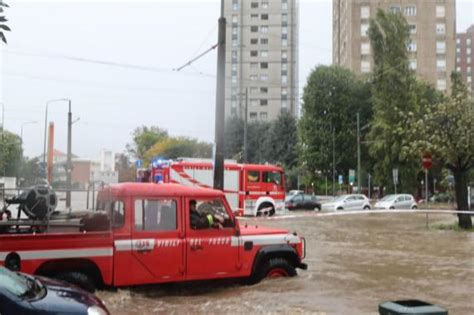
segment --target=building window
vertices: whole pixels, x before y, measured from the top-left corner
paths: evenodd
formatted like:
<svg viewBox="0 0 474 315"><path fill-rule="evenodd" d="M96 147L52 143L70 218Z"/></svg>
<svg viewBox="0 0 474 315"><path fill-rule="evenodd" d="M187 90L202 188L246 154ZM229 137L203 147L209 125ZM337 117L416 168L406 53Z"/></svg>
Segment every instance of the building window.
<svg viewBox="0 0 474 315"><path fill-rule="evenodd" d="M269 19L269 15L267 14L261 14L261 20L268 20Z"/></svg>
<svg viewBox="0 0 474 315"><path fill-rule="evenodd" d="M461 53L461 49L462 48L458 47L457 46L456 51L458 54Z"/></svg>
<svg viewBox="0 0 474 315"><path fill-rule="evenodd" d="M261 57L266 58L268 57L268 51L266 50L262 50L260 53Z"/></svg>
<svg viewBox="0 0 474 315"><path fill-rule="evenodd" d="M282 0L282 8L283 10L287 10L288 8L288 0Z"/></svg>
<svg viewBox="0 0 474 315"><path fill-rule="evenodd" d="M232 62L236 62L237 60L237 51L233 50L232 53Z"/></svg>
<svg viewBox="0 0 474 315"><path fill-rule="evenodd" d="M258 51L254 50L250 51L250 56L253 57L257 57L258 55Z"/></svg>
<svg viewBox="0 0 474 315"><path fill-rule="evenodd" d="M282 100L281 103L282 108L286 109L288 106L288 101L286 100Z"/></svg>
<svg viewBox="0 0 474 315"><path fill-rule="evenodd" d="M260 40L260 44L264 45L268 45L268 39L266 38L261 38Z"/></svg>
<svg viewBox="0 0 474 315"><path fill-rule="evenodd" d="M260 63L260 68L263 69L268 69L268 62L264 62Z"/></svg>
<svg viewBox="0 0 474 315"><path fill-rule="evenodd" d="M253 38L250 40L250 44L254 45L257 44L258 44L258 38Z"/></svg>
<svg viewBox="0 0 474 315"><path fill-rule="evenodd" d="M258 106L258 100L256 99L252 99L250 100L250 104L253 108L254 107Z"/></svg>
<svg viewBox="0 0 474 315"><path fill-rule="evenodd" d="M416 6L414 5L410 5L405 7L405 15L408 16L416 16Z"/></svg>
<svg viewBox="0 0 474 315"><path fill-rule="evenodd" d="M439 18L444 18L445 16L445 6L443 5L436 5L436 17Z"/></svg>
<svg viewBox="0 0 474 315"><path fill-rule="evenodd" d="M258 26L251 26L250 30L252 31L250 32L258 32Z"/></svg>
<svg viewBox="0 0 474 315"><path fill-rule="evenodd" d="M443 41L437 41L436 46L436 50L438 54L445 54L446 52L446 43Z"/></svg>
<svg viewBox="0 0 474 315"><path fill-rule="evenodd" d="M456 70L457 72L461 72L461 67L457 67Z"/></svg>
<svg viewBox="0 0 474 315"><path fill-rule="evenodd" d="M232 75L231 79L232 81L232 83L237 83L237 76L236 75Z"/></svg>
<svg viewBox="0 0 474 315"><path fill-rule="evenodd" d="M466 46L471 46L471 38L467 38L466 41Z"/></svg>
<svg viewBox="0 0 474 315"><path fill-rule="evenodd" d="M286 75L282 75L281 78L281 83L283 84L287 84L288 82L288 76Z"/></svg>
<svg viewBox="0 0 474 315"><path fill-rule="evenodd" d="M255 112L250 112L249 116L250 120L256 120L257 118L257 113Z"/></svg>
<svg viewBox="0 0 474 315"><path fill-rule="evenodd" d="M472 82L472 77L470 76L467 77L467 82L470 83Z"/></svg>
<svg viewBox="0 0 474 315"><path fill-rule="evenodd" d="M257 94L258 92L258 88L256 87L250 87L249 89L249 93L252 94Z"/></svg>
<svg viewBox="0 0 474 315"><path fill-rule="evenodd" d="M446 30L446 27L444 23L437 23L436 26L436 34L440 35L444 35Z"/></svg>
<svg viewBox="0 0 474 315"><path fill-rule="evenodd" d="M361 13L361 19L368 19L370 16L370 6L361 6L361 10L360 15Z"/></svg>
<svg viewBox="0 0 474 315"><path fill-rule="evenodd" d="M369 55L370 53L370 44L368 43L361 43L361 54L364 55Z"/></svg>
<svg viewBox="0 0 474 315"><path fill-rule="evenodd" d="M258 77L256 76L258 75L250 75L250 80L252 81L256 81Z"/></svg>
<svg viewBox="0 0 474 315"><path fill-rule="evenodd" d="M232 0L232 10L237 11L239 9L238 0Z"/></svg>
<svg viewBox="0 0 474 315"><path fill-rule="evenodd" d="M260 106L267 106L268 104L268 100L266 99L261 99L260 102Z"/></svg>
<svg viewBox="0 0 474 315"><path fill-rule="evenodd" d="M288 47L288 40L286 39L282 39L282 46L286 47L287 45Z"/></svg>
<svg viewBox="0 0 474 315"><path fill-rule="evenodd" d="M266 34L264 33L268 33L268 26L260 26L260 32Z"/></svg>
<svg viewBox="0 0 474 315"><path fill-rule="evenodd" d="M288 22L288 14L287 13L283 13L282 16L282 22Z"/></svg>
<svg viewBox="0 0 474 315"><path fill-rule="evenodd" d="M460 44L461 43L461 39L459 38L457 38L456 41L457 44Z"/></svg>
<svg viewBox="0 0 474 315"><path fill-rule="evenodd" d="M417 46L416 42L412 42L407 45L407 50L410 52L416 52L417 50Z"/></svg>
<svg viewBox="0 0 474 315"><path fill-rule="evenodd" d="M260 93L265 94L269 93L268 92L268 87L260 87Z"/></svg>
<svg viewBox="0 0 474 315"><path fill-rule="evenodd" d="M268 80L268 75L264 74L260 76L260 81L265 82L269 81Z"/></svg>
<svg viewBox="0 0 474 315"><path fill-rule="evenodd" d="M260 120L266 121L268 118L268 114L265 112L261 112L260 115Z"/></svg>
<svg viewBox="0 0 474 315"><path fill-rule="evenodd" d="M288 89L286 88L282 88L281 91L281 95L282 99L287 99L288 91Z"/></svg>
<svg viewBox="0 0 474 315"><path fill-rule="evenodd" d="M282 56L282 60L287 60L288 56L287 51L282 51L281 56Z"/></svg>
<svg viewBox="0 0 474 315"><path fill-rule="evenodd" d="M413 59L409 60L409 68L412 70L416 70L417 68L417 60Z"/></svg>
<svg viewBox="0 0 474 315"><path fill-rule="evenodd" d="M467 64L471 64L471 58L469 55L466 60L467 62Z"/></svg>
<svg viewBox="0 0 474 315"><path fill-rule="evenodd" d="M390 12L393 13L400 13L401 11L401 7L397 5L392 5L390 8Z"/></svg>
<svg viewBox="0 0 474 315"><path fill-rule="evenodd" d="M445 91L446 89L446 79L438 79L437 82L437 89L441 91Z"/></svg>
<svg viewBox="0 0 474 315"><path fill-rule="evenodd" d="M236 15L232 15L232 22L233 24L237 24L238 22L238 16Z"/></svg>
<svg viewBox="0 0 474 315"><path fill-rule="evenodd" d="M238 40L239 39L232 39L232 45L233 47L237 47L239 45Z"/></svg>
<svg viewBox="0 0 474 315"><path fill-rule="evenodd" d="M471 66L468 66L467 68L467 72L470 73L471 71Z"/></svg>
<svg viewBox="0 0 474 315"><path fill-rule="evenodd" d="M287 63L283 63L282 65L281 63L281 69L287 71L288 69L288 64Z"/></svg>
<svg viewBox="0 0 474 315"><path fill-rule="evenodd" d="M251 8L254 9L258 8L258 2L252 2L251 4Z"/></svg>
<svg viewBox="0 0 474 315"><path fill-rule="evenodd" d="M456 60L457 63L460 63L461 59L460 57L457 57Z"/></svg>
<svg viewBox="0 0 474 315"><path fill-rule="evenodd" d="M471 48L466 48L466 54L469 55L471 54Z"/></svg>
<svg viewBox="0 0 474 315"><path fill-rule="evenodd" d="M365 60L361 61L361 71L362 73L366 73L370 72L370 61L363 61Z"/></svg>
<svg viewBox="0 0 474 315"><path fill-rule="evenodd" d="M282 34L288 34L288 27L284 26L286 27L282 27Z"/></svg>
<svg viewBox="0 0 474 315"><path fill-rule="evenodd" d="M258 63L256 62L251 62L250 64L250 68L253 69L258 69Z"/></svg>
<svg viewBox="0 0 474 315"><path fill-rule="evenodd" d="M262 1L261 5L263 9L268 9L269 3L268 1Z"/></svg>
<svg viewBox="0 0 474 315"><path fill-rule="evenodd" d="M409 30L410 34L416 34L417 32L417 26L414 24L410 24L409 26Z"/></svg>
<svg viewBox="0 0 474 315"><path fill-rule="evenodd" d="M438 59L436 65L437 63L437 70L442 72L446 71L446 60L444 59Z"/></svg>
<svg viewBox="0 0 474 315"><path fill-rule="evenodd" d="M361 24L361 35L362 37L366 37L368 35L367 32L368 34L369 25L368 23L365 23Z"/></svg>
<svg viewBox="0 0 474 315"><path fill-rule="evenodd" d="M251 14L251 19L254 20L258 19L259 15L257 14Z"/></svg>

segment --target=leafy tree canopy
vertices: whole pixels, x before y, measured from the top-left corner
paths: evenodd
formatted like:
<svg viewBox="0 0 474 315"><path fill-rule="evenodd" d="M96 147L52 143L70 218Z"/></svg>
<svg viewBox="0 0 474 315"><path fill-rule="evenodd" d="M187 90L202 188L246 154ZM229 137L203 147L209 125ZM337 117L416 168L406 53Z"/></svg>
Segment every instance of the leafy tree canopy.
<svg viewBox="0 0 474 315"><path fill-rule="evenodd" d="M132 134L133 138L133 142L127 145L127 149L130 154L134 157L138 159L145 159L145 153L156 143L164 140L168 138L168 133L167 131L156 126L146 127L148 126L143 126L135 129Z"/></svg>

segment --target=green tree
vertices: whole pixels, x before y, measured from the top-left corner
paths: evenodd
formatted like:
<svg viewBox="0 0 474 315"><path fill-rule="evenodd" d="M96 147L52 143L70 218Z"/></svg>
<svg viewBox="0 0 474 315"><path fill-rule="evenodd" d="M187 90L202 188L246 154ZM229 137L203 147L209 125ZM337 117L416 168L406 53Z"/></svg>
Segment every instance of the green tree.
<svg viewBox="0 0 474 315"><path fill-rule="evenodd" d="M3 16L4 10L4 8L10 7L7 4L0 0L0 14L3 14L1 15L0 16L0 39L6 44L7 44L7 40L5 35L4 32L7 31L11 31L11 29L4 23L8 21L4 15Z"/></svg>
<svg viewBox="0 0 474 315"><path fill-rule="evenodd" d="M166 159L175 159L181 157L210 158L211 157L212 151L212 145L209 143L201 142L197 140L184 137L171 137L155 143L145 154L145 158L150 161L156 156L160 156Z"/></svg>
<svg viewBox="0 0 474 315"><path fill-rule="evenodd" d="M118 173L119 176L118 181L121 182L134 182L136 179L136 169L134 164L130 162L129 156L123 153L116 155L115 164L115 169Z"/></svg>
<svg viewBox="0 0 474 315"><path fill-rule="evenodd" d="M265 141L265 160L271 163L281 163L288 169L295 167L298 162L298 154L297 150L298 138L297 123L295 118L290 112L282 112L275 121L272 122Z"/></svg>
<svg viewBox="0 0 474 315"><path fill-rule="evenodd" d="M375 161L375 180L379 185L392 187L392 168L399 168L399 186L401 190L410 191L416 187L416 176L413 176L419 168L419 161L415 161L410 154L409 147L405 142L407 130L409 126L407 112L418 112L420 103L417 99L416 88L417 84L413 72L409 69L407 53L407 46L410 41L408 24L401 14L387 13L378 9L375 19L371 19L368 33L373 51L374 61L373 84L373 92L374 116L369 136L370 144L370 153Z"/></svg>
<svg viewBox="0 0 474 315"><path fill-rule="evenodd" d="M314 179L315 173L332 178L333 153L333 147L335 152L335 167L337 174L347 174L348 170L357 168L357 139L356 116L359 111L361 127L367 125L372 117L370 86L356 78L350 71L337 66L318 66L311 72L303 93L302 117L299 123L299 132L301 140L301 162ZM362 153L362 160L366 168L369 168L367 155L365 149ZM333 143L333 130L334 132L334 146Z"/></svg>
<svg viewBox="0 0 474 315"><path fill-rule="evenodd" d="M470 171L474 168L474 103L469 99L467 89L458 73L451 74L452 87L451 96L446 99L442 102L426 108L422 115L409 114L412 120L412 131L411 138L415 140L412 143L412 150L420 156L424 153L428 152L432 154L435 164L443 165L451 171L454 176L457 207L460 210L468 210L468 191L467 189ZM471 216L466 214L459 214L459 227L466 229L472 229L472 224Z"/></svg>
<svg viewBox="0 0 474 315"><path fill-rule="evenodd" d="M235 115L234 115L227 119L225 124L224 139L224 156L229 159L239 157L240 160L243 156L243 147L244 121Z"/></svg>
<svg viewBox="0 0 474 315"><path fill-rule="evenodd" d="M0 139L1 148L0 149L0 172L3 176L12 177L17 177L19 169L21 165L22 149L21 144L21 140L19 136L10 132L6 130L3 130L2 135Z"/></svg>
<svg viewBox="0 0 474 315"><path fill-rule="evenodd" d="M164 140L168 138L168 133L167 131L156 126L146 127L148 126L143 126L135 129L132 134L133 138L133 142L127 145L127 149L129 153L134 157L138 159L145 159L145 153L156 143ZM144 161L145 163L148 161Z"/></svg>
<svg viewBox="0 0 474 315"><path fill-rule="evenodd" d="M24 158L21 164L20 179L19 185L22 187L26 187L31 186L37 184L37 180L42 177L41 176L41 171L40 162L39 158Z"/></svg>

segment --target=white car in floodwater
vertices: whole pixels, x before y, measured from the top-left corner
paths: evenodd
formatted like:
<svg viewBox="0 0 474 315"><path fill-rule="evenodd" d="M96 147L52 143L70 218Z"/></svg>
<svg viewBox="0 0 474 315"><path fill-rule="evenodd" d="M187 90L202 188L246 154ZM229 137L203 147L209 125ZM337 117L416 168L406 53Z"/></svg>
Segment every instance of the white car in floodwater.
<svg viewBox="0 0 474 315"><path fill-rule="evenodd" d="M377 209L417 209L417 204L413 196L408 194L392 194L386 196L377 202L375 204L374 208Z"/></svg>
<svg viewBox="0 0 474 315"><path fill-rule="evenodd" d="M350 194L338 196L333 200L327 203L322 204L322 210L333 210L331 211L340 210L371 210L371 205L369 199L365 195L361 194Z"/></svg>

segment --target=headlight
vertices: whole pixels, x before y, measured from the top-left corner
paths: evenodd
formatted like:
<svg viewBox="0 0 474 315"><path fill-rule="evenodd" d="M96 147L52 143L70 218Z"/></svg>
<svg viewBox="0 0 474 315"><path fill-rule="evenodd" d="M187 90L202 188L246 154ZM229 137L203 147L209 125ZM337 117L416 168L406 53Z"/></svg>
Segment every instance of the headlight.
<svg viewBox="0 0 474 315"><path fill-rule="evenodd" d="M99 306L92 306L87 309L87 314L90 315L108 315L108 312L106 310Z"/></svg>

